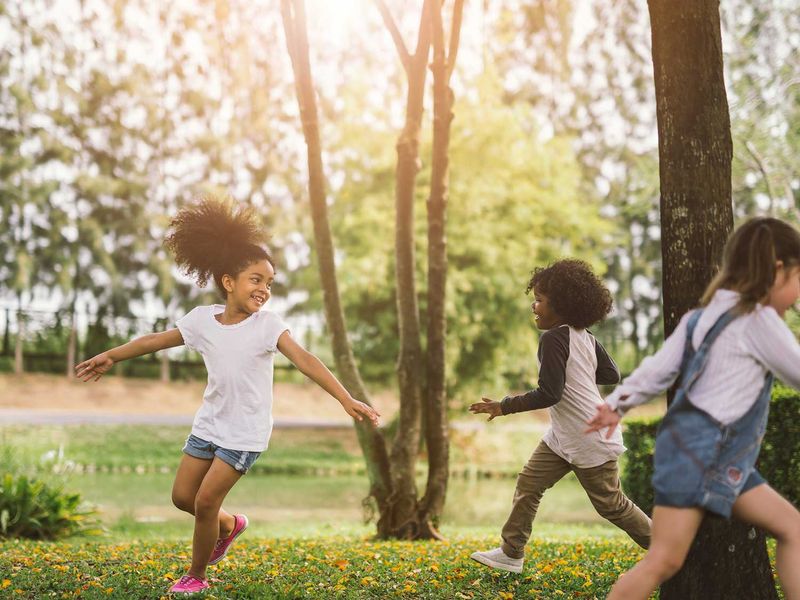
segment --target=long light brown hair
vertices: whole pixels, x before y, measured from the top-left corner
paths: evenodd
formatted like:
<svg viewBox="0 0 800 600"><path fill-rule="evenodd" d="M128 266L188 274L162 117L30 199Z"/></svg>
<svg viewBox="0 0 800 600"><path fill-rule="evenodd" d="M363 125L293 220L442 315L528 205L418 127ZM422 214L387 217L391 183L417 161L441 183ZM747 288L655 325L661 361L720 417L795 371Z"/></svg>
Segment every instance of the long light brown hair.
<svg viewBox="0 0 800 600"><path fill-rule="evenodd" d="M740 226L731 234L726 243L720 270L705 290L701 300L703 306L708 304L716 291L721 288L739 292L741 297L738 306L739 312L748 312L767 297L775 281L777 261L782 261L785 269L800 265L800 233L794 226L773 217L757 217L749 220Z"/></svg>

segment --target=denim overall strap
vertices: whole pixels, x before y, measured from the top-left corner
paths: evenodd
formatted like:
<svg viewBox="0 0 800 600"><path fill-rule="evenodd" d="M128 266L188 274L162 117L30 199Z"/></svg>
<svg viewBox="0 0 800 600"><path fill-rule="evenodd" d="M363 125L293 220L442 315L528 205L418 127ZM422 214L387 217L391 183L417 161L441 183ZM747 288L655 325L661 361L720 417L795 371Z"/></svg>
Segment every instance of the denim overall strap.
<svg viewBox="0 0 800 600"><path fill-rule="evenodd" d="M687 327L687 337L681 369L681 380L673 401L662 421L656 440L653 483L656 505L683 507L700 507L727 518L731 513L732 507L739 495L765 482L755 468L768 417L770 397L773 377L768 373L754 405L743 415L732 423L724 424L693 404L688 396L688 392L704 370L712 344L727 325L737 317L734 310L729 310L719 317L696 350L692 348L691 341L702 311L691 315Z"/></svg>
<svg viewBox="0 0 800 600"><path fill-rule="evenodd" d="M703 371L706 364L711 346L727 325L737 317L734 309L730 309L721 315L706 334L698 348L694 349L692 345L693 335L700 318L703 313L703 309L698 309L691 315L687 324L686 338L680 371L680 383L668 413L683 409L688 402L686 395Z"/></svg>

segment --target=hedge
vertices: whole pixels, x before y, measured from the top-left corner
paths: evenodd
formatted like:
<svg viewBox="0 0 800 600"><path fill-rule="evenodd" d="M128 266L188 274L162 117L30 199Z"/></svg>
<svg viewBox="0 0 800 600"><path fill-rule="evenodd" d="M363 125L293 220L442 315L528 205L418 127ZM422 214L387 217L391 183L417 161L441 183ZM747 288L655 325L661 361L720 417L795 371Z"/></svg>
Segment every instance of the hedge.
<svg viewBox="0 0 800 600"><path fill-rule="evenodd" d="M773 391L768 424L757 467L768 483L796 506L800 506L800 393L783 386L776 386ZM656 432L662 418L627 420L624 441L628 449L622 479L623 488L627 496L648 514L652 513L653 493L651 482Z"/></svg>

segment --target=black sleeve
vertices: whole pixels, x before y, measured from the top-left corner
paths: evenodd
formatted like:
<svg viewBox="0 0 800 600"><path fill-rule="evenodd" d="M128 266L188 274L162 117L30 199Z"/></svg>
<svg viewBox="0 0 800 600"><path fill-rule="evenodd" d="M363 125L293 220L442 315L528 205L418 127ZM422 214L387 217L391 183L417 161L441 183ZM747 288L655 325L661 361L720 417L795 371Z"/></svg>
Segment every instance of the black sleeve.
<svg viewBox="0 0 800 600"><path fill-rule="evenodd" d="M620 382L620 373L618 367L599 341L595 340L595 348L597 361L596 378L596 383L602 385L613 385Z"/></svg>
<svg viewBox="0 0 800 600"><path fill-rule="evenodd" d="M505 397L501 402L501 408L504 415L520 412L545 408L555 405L561 398L565 385L566 365L569 354L569 327L558 327L543 334L540 340L538 355L540 359L540 366L538 384L537 388L521 395Z"/></svg>

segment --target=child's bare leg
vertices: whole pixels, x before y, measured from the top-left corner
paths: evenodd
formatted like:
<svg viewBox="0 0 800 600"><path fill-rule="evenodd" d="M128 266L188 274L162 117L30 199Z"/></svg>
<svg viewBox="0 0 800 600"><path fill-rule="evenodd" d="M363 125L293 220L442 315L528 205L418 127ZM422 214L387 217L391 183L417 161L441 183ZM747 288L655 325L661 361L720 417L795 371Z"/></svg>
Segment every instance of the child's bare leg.
<svg viewBox="0 0 800 600"><path fill-rule="evenodd" d="M205 578L205 573L215 545L220 533L219 516L221 504L229 491L237 481L241 478L242 474L220 459L215 457L196 494L194 511L195 519L195 525L193 543L192 563L189 574L199 578Z"/></svg>
<svg viewBox="0 0 800 600"><path fill-rule="evenodd" d="M172 501L177 508L193 515L195 514L195 500L198 490L212 463L212 459L202 459L184 454L177 471L172 490ZM235 520L233 516L220 508L219 515L219 528L221 537L225 537L231 533L235 524Z"/></svg>
<svg viewBox="0 0 800 600"><path fill-rule="evenodd" d="M777 542L776 555L776 567L786 600L800 600L800 527L800 512L789 502L768 485L762 484L743 493L733 505L733 515L739 519L763 529L775 537Z"/></svg>
<svg viewBox="0 0 800 600"><path fill-rule="evenodd" d="M622 575L612 589L607 600L647 600L652 592L664 581L670 578L679 570L683 563L704 515L704 510L696 508L677 508L656 506L653 513L651 545L645 557L629 571Z"/></svg>

